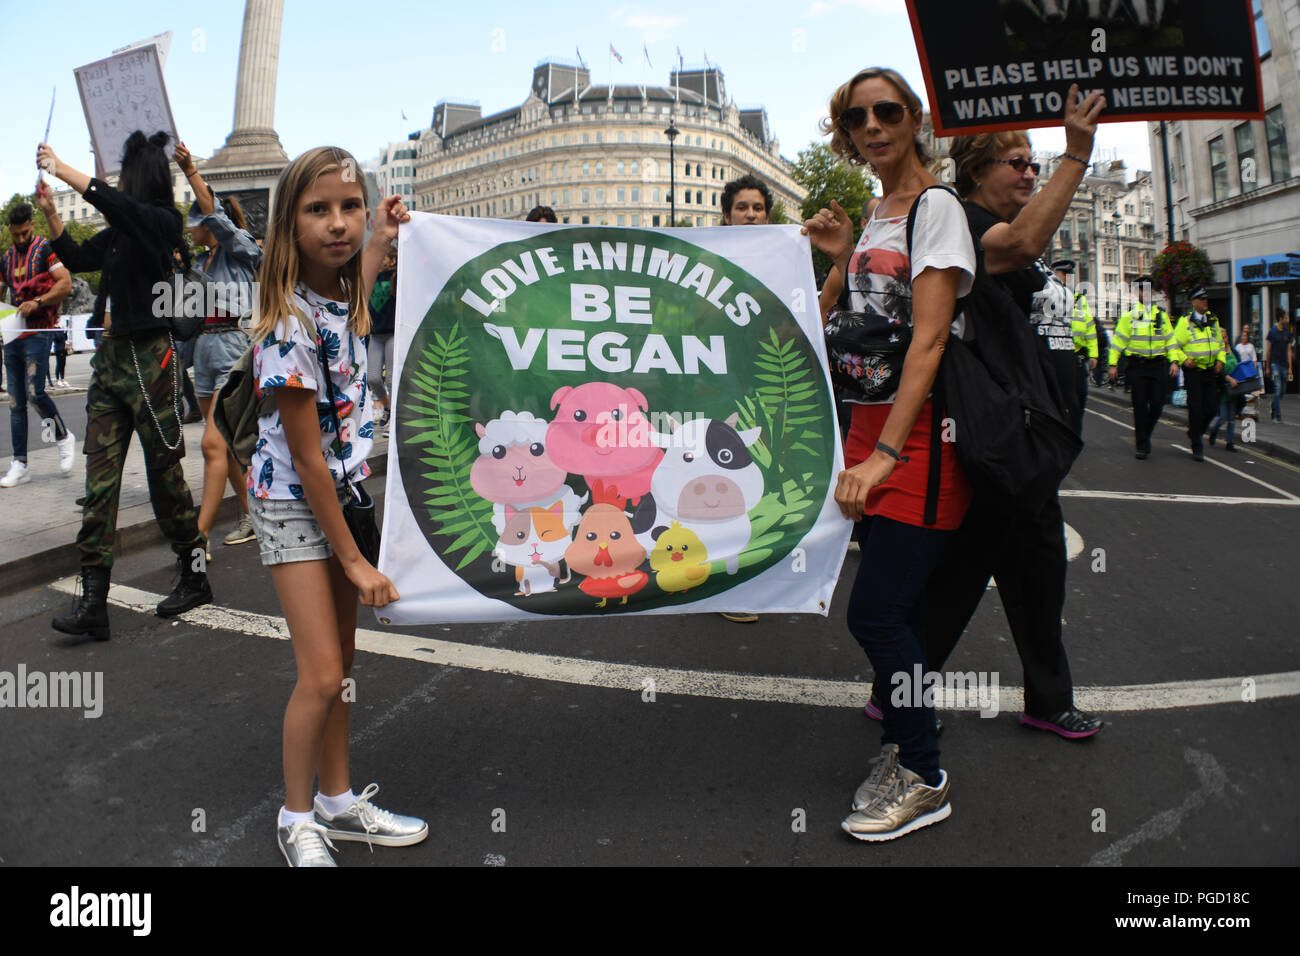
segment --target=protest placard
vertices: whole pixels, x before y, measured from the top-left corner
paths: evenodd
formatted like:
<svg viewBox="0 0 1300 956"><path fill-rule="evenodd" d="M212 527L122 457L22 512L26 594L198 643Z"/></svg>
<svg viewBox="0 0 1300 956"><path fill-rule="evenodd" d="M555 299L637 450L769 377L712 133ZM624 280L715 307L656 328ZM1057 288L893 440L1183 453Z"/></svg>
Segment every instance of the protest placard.
<svg viewBox="0 0 1300 956"><path fill-rule="evenodd" d="M400 235L395 349L396 379L380 569L392 579L403 599L376 612L381 622L397 624L524 619L544 616L730 610L826 613L851 529L833 501L834 478L843 467L807 238L795 226L651 231L633 228L567 227L414 213Z"/></svg>
<svg viewBox="0 0 1300 956"><path fill-rule="evenodd" d="M1262 119L1262 96L1251 10L1249 0L963 0L959 28L954 25L952 4L946 0L908 0L909 12L928 91L935 133L940 136L1058 125L1063 114L1064 96L1073 82L1084 92L1103 91L1108 103L1100 122L1170 119L1229 118Z"/></svg>
<svg viewBox="0 0 1300 956"><path fill-rule="evenodd" d="M113 56L79 68L74 71L95 154L96 174L102 178L120 171L123 146L132 132L139 129L148 137L159 131L166 131L171 138L165 150L171 158L177 134L163 79L158 49L150 45Z"/></svg>

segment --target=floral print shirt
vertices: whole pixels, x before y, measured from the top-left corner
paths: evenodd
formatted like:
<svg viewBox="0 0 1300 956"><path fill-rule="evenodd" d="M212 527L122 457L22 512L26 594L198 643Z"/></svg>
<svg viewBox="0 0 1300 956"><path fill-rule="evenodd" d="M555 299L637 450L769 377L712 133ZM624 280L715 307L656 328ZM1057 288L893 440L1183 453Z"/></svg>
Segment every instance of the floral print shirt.
<svg viewBox="0 0 1300 956"><path fill-rule="evenodd" d="M272 388L303 388L315 391L321 435L321 450L337 485L342 485L344 472L354 483L370 475L366 460L373 446L374 423L368 400L366 351L361 339L348 329L348 303L327 299L299 284L294 292L294 304L307 322L292 318L280 320L266 339L254 344L253 371L257 396ZM259 435L248 473L248 491L259 499L305 499L278 410L259 419ZM322 379L318 348L323 348L329 371L329 391ZM332 400L340 425L337 436L329 407Z"/></svg>

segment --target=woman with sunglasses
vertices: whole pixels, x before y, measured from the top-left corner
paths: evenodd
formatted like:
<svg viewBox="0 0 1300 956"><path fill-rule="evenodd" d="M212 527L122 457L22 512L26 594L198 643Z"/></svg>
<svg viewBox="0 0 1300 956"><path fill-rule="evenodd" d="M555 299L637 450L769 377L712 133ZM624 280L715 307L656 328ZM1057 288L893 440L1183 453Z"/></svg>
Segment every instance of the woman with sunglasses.
<svg viewBox="0 0 1300 956"><path fill-rule="evenodd" d="M977 493L953 547L934 575L926 596L927 661L930 669L940 672L994 577L1024 670L1025 702L1019 723L1072 739L1086 738L1101 730L1101 718L1074 708L1071 678L1061 630L1067 564L1062 513L1057 495L1034 507ZM1049 181L1035 193L1039 164L1032 161L1030 141L1022 130L954 137L950 147L959 195L963 197L972 229L983 245L986 269L1006 290L1046 345L1060 394L1068 406L1075 403L1076 360L1070 325L1074 298L1041 258L1088 169L1098 115L1106 103L1098 92L1080 100L1077 85L1070 87L1065 110L1066 151Z"/></svg>
<svg viewBox="0 0 1300 956"><path fill-rule="evenodd" d="M831 149L854 167L870 163L882 185L882 200L866 222L855 250L850 217L835 201L804 224L813 244L831 258L849 285L852 310L912 327L895 393L882 401L856 399L846 445L846 470L839 475L835 498L845 518L854 520L862 557L848 608L848 628L864 649L884 687L882 748L868 777L853 796L853 812L841 826L854 837L871 842L893 839L949 816L947 775L940 767L933 702L913 682L926 663L920 599L926 582L964 516L971 492L948 443L941 444L939 492L935 520L926 522L932 404L930 396L958 298L970 290L975 270L974 248L964 213L954 194L937 186L921 141L922 103L902 77L892 69L864 69L833 93L823 130L832 135ZM905 228L913 203L917 212L910 255Z"/></svg>

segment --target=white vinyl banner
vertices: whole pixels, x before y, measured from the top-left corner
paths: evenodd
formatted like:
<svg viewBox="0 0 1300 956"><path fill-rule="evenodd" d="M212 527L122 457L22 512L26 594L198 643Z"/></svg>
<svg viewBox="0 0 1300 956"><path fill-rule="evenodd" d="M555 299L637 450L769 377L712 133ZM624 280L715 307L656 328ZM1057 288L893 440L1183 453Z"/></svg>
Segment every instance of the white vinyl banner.
<svg viewBox="0 0 1300 956"><path fill-rule="evenodd" d="M807 239L796 226L650 229L555 225L417 214L400 230L393 412L380 569L392 579L402 599L375 612L381 623L398 625L538 619L558 616L735 611L827 613L851 529L832 499L843 461Z"/></svg>

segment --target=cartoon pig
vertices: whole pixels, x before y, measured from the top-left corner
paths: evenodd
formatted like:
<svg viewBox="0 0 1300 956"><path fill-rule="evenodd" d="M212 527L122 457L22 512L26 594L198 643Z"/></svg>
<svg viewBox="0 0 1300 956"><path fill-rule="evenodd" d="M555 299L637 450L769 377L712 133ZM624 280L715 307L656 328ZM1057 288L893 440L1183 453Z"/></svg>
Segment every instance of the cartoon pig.
<svg viewBox="0 0 1300 956"><path fill-rule="evenodd" d="M599 488L635 503L649 491L652 474L664 455L663 450L652 444L649 422L643 413L648 409L647 398L636 388L622 388L607 382L589 382L576 387L563 386L553 394L550 405L557 411L547 431L546 447L554 463L569 473L582 475L594 495Z"/></svg>

